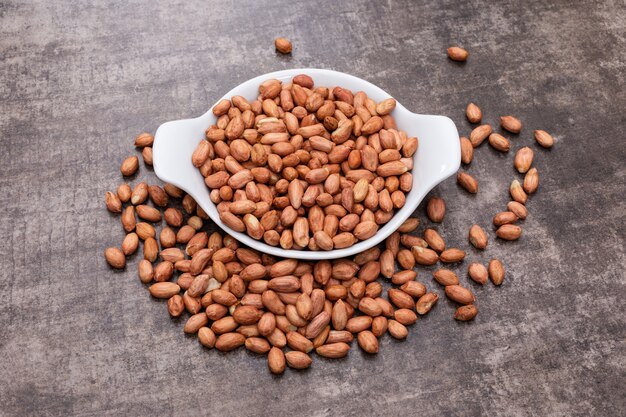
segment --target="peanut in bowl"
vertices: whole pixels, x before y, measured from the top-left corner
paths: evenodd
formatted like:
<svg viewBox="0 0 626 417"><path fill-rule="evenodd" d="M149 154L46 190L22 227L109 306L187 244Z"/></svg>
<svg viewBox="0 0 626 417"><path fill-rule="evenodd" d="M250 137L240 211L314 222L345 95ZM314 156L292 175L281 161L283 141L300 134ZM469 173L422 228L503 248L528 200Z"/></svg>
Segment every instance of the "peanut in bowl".
<svg viewBox="0 0 626 417"><path fill-rule="evenodd" d="M248 81L233 89L205 114L197 118L167 122L156 131L153 153L154 169L158 177L187 191L218 226L249 247L280 257L314 260L347 257L363 251L381 242L392 233L409 217L432 188L457 171L460 164L460 144L455 124L448 117L414 114L390 98L389 94L368 82L344 73L318 69L293 69L266 74ZM369 114L358 113L370 107ZM262 100L257 101L260 85ZM293 82L294 76L305 75Z"/></svg>

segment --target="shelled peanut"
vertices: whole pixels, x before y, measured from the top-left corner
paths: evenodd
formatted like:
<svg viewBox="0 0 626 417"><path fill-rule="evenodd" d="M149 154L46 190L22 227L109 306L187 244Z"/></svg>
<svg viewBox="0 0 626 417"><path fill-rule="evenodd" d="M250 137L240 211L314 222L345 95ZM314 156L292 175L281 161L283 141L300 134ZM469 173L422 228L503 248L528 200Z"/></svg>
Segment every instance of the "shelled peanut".
<svg viewBox="0 0 626 417"><path fill-rule="evenodd" d="M292 51L292 43L287 39L283 37L278 37L280 38L276 38L274 43L275 45L276 50L282 54L290 54Z"/></svg>
<svg viewBox="0 0 626 417"><path fill-rule="evenodd" d="M315 87L311 77L301 74L286 85L273 78L260 84L258 98L251 102L240 96L221 101L212 108L218 121L207 129L205 138L199 144L192 157L192 162L201 172L223 223L236 232L244 232L254 239L286 249L328 250L345 248L373 236L405 203L406 195L412 188L413 156L418 146L418 140L397 129L391 114L397 102L391 98L376 103L363 92L354 93L342 87Z"/></svg>

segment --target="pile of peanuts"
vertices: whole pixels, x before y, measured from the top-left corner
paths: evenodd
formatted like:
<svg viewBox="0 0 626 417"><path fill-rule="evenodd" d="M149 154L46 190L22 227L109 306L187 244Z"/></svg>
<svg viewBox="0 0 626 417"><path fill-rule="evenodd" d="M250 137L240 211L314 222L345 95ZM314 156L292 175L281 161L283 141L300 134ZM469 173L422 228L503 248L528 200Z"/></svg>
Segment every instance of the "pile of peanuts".
<svg viewBox="0 0 626 417"><path fill-rule="evenodd" d="M385 242L384 248L374 247L350 259L310 262L276 258L242 246L233 238L220 232L206 233L204 221L209 218L190 196L171 184L160 186L139 182L133 187L125 183L114 192L106 192L106 206L110 212L121 214L121 223L127 234L121 246L106 249L105 258L112 267L120 269L126 267L126 258L136 252L143 240L143 258L138 265L138 276L154 298L166 300L169 314L173 317L187 316L183 331L189 334L196 334L200 343L207 348L229 351L242 346L255 353L265 355L271 373L283 373L286 367L303 370L311 365L313 352L325 358L340 358L348 355L354 338L363 351L374 355L379 349L379 339L387 333L395 339L406 339L410 327L437 303L439 295L417 280L416 265L463 262L465 252L456 248L446 248L443 238L432 229L425 229L423 238L413 235L421 222L416 218L408 218ZM472 320L477 314L472 291L461 285L454 271L442 268L433 273L435 281L445 286L446 296L460 305L454 314L459 321ZM427 213L432 222L441 222L445 214L445 202L435 196L428 202ZM143 148L144 162L150 165L149 150L153 137L142 133L135 141L136 146ZM133 176L138 168L138 158L130 157L122 165L122 175ZM481 266L476 274L470 265L470 277L481 284L485 284L487 269ZM504 270L493 269L490 263L489 271L495 284L502 283ZM164 222L159 231L153 226Z"/></svg>
<svg viewBox="0 0 626 417"><path fill-rule="evenodd" d="M413 156L418 146L418 140L397 129L394 119L389 115L397 103L392 97L376 103L363 92L354 93L342 87L315 87L311 77L301 73L285 84L273 78L260 84L258 98L251 102L240 96L222 100L212 108L217 122L206 130L206 138L201 141L192 156L192 163L201 171L223 223L234 231L247 233L250 237L284 249L328 250L345 248L375 235L379 227L392 219L395 210L405 206L405 195L412 187Z"/></svg>
<svg viewBox="0 0 626 417"><path fill-rule="evenodd" d="M282 374L287 366L301 370L311 366L313 353L326 358L343 358L349 353L354 338L363 351L373 355L379 351L379 339L387 333L395 339L406 339L410 327L437 304L438 293L417 280L416 266L460 265L467 254L461 249L448 247L443 237L432 226L415 235L421 221L409 217L383 244L346 259L311 262L276 258L242 246L231 236L220 231L208 233L204 223L208 216L191 197L170 183L162 186L138 182L132 187L126 182L105 196L107 210L120 216L126 235L120 247L106 248L104 257L111 267L122 270L143 241L143 258L138 265L138 275L154 298L166 300L171 317L185 316L184 333L196 334L202 346L226 352L243 346L250 351L265 356L271 373ZM213 110L218 119L194 153L192 162L200 169L224 223L233 229L286 249L328 250L345 247L369 237L404 204L404 194L411 189L412 156L418 141L397 130L389 113L396 105L392 98L376 104L362 92L354 93L341 88L314 87L311 78L299 74L288 86L272 79L261 84L259 98L251 103L240 97L220 101ZM539 183L531 149L523 146L515 155L514 167L525 176L522 186L516 179L511 186L508 210L494 216L495 235L504 240L517 240L522 229L512 224L527 217L526 195L536 192ZM432 271L432 280L444 287L445 296L458 305L453 318L469 322L478 314L474 295L452 269L442 267ZM462 162L468 167L476 149L487 137L492 148L507 153L511 144L487 124L474 128L469 139L461 137ZM479 285L504 283L505 269L499 259L491 259L487 266L475 261L467 267L467 278ZM447 206L442 198L432 196L426 204L426 216L434 224L443 222ZM153 136L144 132L134 139L146 165L151 165ZM486 250L489 236L477 223L469 229L468 240L477 250ZM120 170L125 177L135 176L140 160L134 155L123 162ZM470 194L478 192L478 182L464 171L456 179ZM512 116L502 116L501 125L506 132L519 133L522 123ZM551 148L555 140L545 131L537 130L534 137L542 148ZM473 102L465 110L470 123L480 123L483 114ZM165 221L159 231L154 227Z"/></svg>
<svg viewBox="0 0 626 417"><path fill-rule="evenodd" d="M417 218L409 218L385 241L385 248L375 247L361 253L351 259L327 260L312 262L276 258L242 246L233 238L220 232L204 232L206 213L183 191L170 184L161 187L140 182L132 188L127 184L121 184L117 191L106 193L106 206L113 213L121 213L121 223L127 234L120 248L112 247L105 250L105 258L112 267L122 269L126 264L126 257L136 252L143 240L143 258L138 265L138 276L154 298L167 300L167 309L172 317L187 316L183 331L189 334L197 334L199 342L205 347L227 352L243 345L252 352L267 355L269 369L274 373L282 373L286 366L296 369L308 368L312 362L311 353L328 358L341 358L348 354L354 338L364 352L373 354L379 351L379 338L387 333L395 339L406 339L409 327L437 303L439 296L417 280L416 264L427 265L461 262L466 254L458 249L430 250L426 240L412 234L420 224ZM471 320L477 313L472 292L459 284L454 272L442 268L433 274L438 283L445 283L447 296L461 305L454 316L458 320ZM123 174L132 176L137 168L135 162L126 160L122 167ZM428 209L441 221L444 215L439 204ZM158 235L154 225L165 222ZM146 204L150 198L154 206Z"/></svg>

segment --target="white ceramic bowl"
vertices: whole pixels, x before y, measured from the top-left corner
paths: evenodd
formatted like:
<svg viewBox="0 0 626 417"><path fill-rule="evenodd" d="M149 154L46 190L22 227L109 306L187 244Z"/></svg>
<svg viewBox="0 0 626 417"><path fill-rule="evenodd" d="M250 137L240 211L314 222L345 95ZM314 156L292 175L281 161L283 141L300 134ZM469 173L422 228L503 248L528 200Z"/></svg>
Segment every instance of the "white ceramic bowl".
<svg viewBox="0 0 626 417"><path fill-rule="evenodd" d="M406 131L409 137L416 136L419 140L419 147L414 156L413 187L406 197L406 205L396 212L392 219L380 229L376 235L347 248L328 251L288 250L268 245L252 238L246 234L234 231L222 223L215 205L209 198L209 191L199 170L191 164L191 156L197 145L205 137L205 130L217 121L211 109L198 118L173 121L162 124L157 130L153 147L153 164L156 175L162 180L175 185L190 194L208 215L219 227L242 243L261 252L285 258L312 260L346 257L359 253L378 244L391 234L410 216L430 190L442 181L456 172L460 165L460 142L455 124L447 117L435 115L421 115L412 113L399 103L391 114L399 129ZM312 77L316 85L329 87L340 86L355 92L362 91L377 102L392 96L380 88L362 79L343 73L329 70L304 68L280 71L259 76L241 84L221 97L229 100L234 95L240 95L251 101L258 97L258 85L271 77L288 83L296 74L306 74Z"/></svg>

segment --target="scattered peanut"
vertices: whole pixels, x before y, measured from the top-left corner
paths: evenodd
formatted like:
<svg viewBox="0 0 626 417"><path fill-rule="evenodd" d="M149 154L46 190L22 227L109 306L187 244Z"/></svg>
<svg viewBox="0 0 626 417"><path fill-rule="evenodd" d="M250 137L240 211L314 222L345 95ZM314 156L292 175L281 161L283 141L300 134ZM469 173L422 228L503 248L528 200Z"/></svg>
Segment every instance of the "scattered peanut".
<svg viewBox="0 0 626 417"><path fill-rule="evenodd" d="M455 46L447 48L447 52L448 56L451 60L456 61L462 62L467 60L469 54L465 49Z"/></svg>
<svg viewBox="0 0 626 417"><path fill-rule="evenodd" d="M535 130L534 135L536 140L539 145L545 148L550 148L552 147L554 143L554 139L553 138L550 134L545 131L541 130Z"/></svg>
<svg viewBox="0 0 626 417"><path fill-rule="evenodd" d="M275 39L275 46L276 50L282 54L290 54L292 51L292 45L290 41L288 39L280 37Z"/></svg>
<svg viewBox="0 0 626 417"><path fill-rule="evenodd" d="M521 121L513 116L509 115L505 116L500 117L500 121L502 128L512 133L516 134L520 132L522 127L522 125Z"/></svg>
<svg viewBox="0 0 626 417"><path fill-rule="evenodd" d="M479 123L482 119L482 112L479 107L475 104L473 103L469 103L466 109L466 116L469 122L472 123Z"/></svg>
<svg viewBox="0 0 626 417"><path fill-rule="evenodd" d="M464 172L459 172L457 176L457 180L458 184L462 186L467 192L474 194L478 192L478 183L476 179L470 175Z"/></svg>

